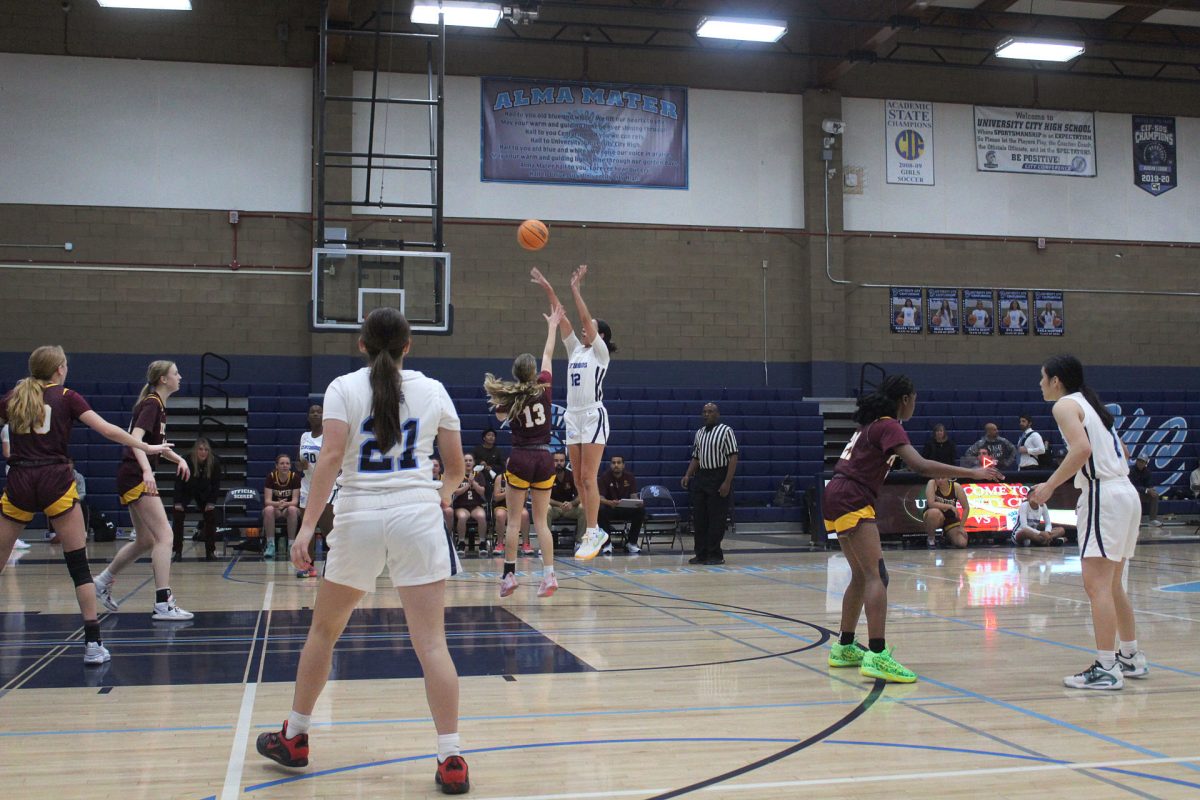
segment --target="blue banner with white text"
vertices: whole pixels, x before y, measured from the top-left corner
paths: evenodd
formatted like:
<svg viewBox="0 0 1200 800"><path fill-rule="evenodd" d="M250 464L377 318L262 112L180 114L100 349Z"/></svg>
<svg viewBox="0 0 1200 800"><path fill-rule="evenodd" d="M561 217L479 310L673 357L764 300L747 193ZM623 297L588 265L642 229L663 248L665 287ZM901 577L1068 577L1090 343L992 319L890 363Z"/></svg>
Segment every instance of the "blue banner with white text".
<svg viewBox="0 0 1200 800"><path fill-rule="evenodd" d="M687 91L681 87L653 86L486 77L481 79L482 93L481 179L485 181L569 184L681 189L688 188Z"/></svg>

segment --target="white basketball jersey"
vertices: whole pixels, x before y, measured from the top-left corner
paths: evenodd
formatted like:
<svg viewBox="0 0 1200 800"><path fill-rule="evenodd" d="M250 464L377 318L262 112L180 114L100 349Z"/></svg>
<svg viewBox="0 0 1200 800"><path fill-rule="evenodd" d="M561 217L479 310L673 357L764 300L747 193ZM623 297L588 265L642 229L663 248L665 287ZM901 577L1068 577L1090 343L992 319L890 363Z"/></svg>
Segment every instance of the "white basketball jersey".
<svg viewBox="0 0 1200 800"><path fill-rule="evenodd" d="M306 463L307 467L303 473L301 488L302 496L307 497L311 486L311 477L321 449L324 435L315 437L310 432L306 432L300 437L299 458Z"/></svg>
<svg viewBox="0 0 1200 800"><path fill-rule="evenodd" d="M327 389L324 400L324 419L344 421L351 428L341 469L339 497L417 488L435 489L441 484L432 478L430 462L438 429L460 430L460 422L453 404L443 385L417 371L405 370L401 371L403 399L400 408L401 435L398 442L386 453L380 451L372 429L372 395L368 368L336 378Z"/></svg>
<svg viewBox="0 0 1200 800"><path fill-rule="evenodd" d="M593 409L601 406L603 402L603 381L610 361L609 352L603 338L598 335L594 338L592 347L584 347L573 333L562 341L569 352L567 407L568 412Z"/></svg>
<svg viewBox="0 0 1200 800"><path fill-rule="evenodd" d="M1024 313L1019 310L1010 310L1008 313L1009 321L1008 326L1011 328L1020 328L1024 326L1026 320Z"/></svg>
<svg viewBox="0 0 1200 800"><path fill-rule="evenodd" d="M1091 456L1074 478L1074 485L1081 489L1087 489L1090 481L1127 477L1129 473L1129 466L1115 430L1105 428L1099 416L1091 405L1081 393L1076 392L1063 396L1079 405L1084 415L1083 424L1092 449Z"/></svg>
<svg viewBox="0 0 1200 800"><path fill-rule="evenodd" d="M905 307L901 309L902 313L902 324L906 326L911 326L915 325L915 309L912 308Z"/></svg>
<svg viewBox="0 0 1200 800"><path fill-rule="evenodd" d="M973 326L977 328L982 328L987 326L987 311L980 309L976 309L971 312L971 317L973 321Z"/></svg>

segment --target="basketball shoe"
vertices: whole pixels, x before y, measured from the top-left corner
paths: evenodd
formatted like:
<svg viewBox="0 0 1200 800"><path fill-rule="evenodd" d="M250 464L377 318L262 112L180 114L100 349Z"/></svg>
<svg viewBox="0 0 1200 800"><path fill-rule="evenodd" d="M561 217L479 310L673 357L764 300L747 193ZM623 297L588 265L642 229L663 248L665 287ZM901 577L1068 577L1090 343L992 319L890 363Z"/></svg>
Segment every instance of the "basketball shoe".
<svg viewBox="0 0 1200 800"><path fill-rule="evenodd" d="M876 653L868 650L863 654L859 673L867 677L883 679L888 682L901 683L914 683L917 679L917 675L894 659L891 654L891 647L882 652Z"/></svg>
<svg viewBox="0 0 1200 800"><path fill-rule="evenodd" d="M435 779L444 794L466 794L469 790L468 768L465 759L458 755L447 757L444 761L438 763Z"/></svg>
<svg viewBox="0 0 1200 800"><path fill-rule="evenodd" d="M287 723L286 719L280 732L272 732L260 734L256 741L256 748L259 754L286 767L298 768L307 766L309 753L308 734L299 734L291 738L287 738Z"/></svg>
<svg viewBox="0 0 1200 800"><path fill-rule="evenodd" d="M193 613L182 609L177 606L174 595L170 595L165 603L155 602L152 617L153 620L171 621L181 621L190 620L194 617Z"/></svg>
<svg viewBox="0 0 1200 800"><path fill-rule="evenodd" d="M99 642L87 642L85 645L85 651L83 659L85 665L93 666L102 664L111 660L111 656L108 650Z"/></svg>
<svg viewBox="0 0 1200 800"><path fill-rule="evenodd" d="M116 600L112 597L112 582L105 583L97 578L94 582L94 586L98 602L108 610L114 612L119 609L119 605Z"/></svg>
<svg viewBox="0 0 1200 800"><path fill-rule="evenodd" d="M832 645L828 659L829 666L839 668L860 666L867 651L863 646L856 641L848 645L842 645L836 642Z"/></svg>
<svg viewBox="0 0 1200 800"><path fill-rule="evenodd" d="M590 560L596 557L604 546L609 540L609 535L601 528L597 527L586 531L582 540L574 555L577 560L586 561Z"/></svg>
<svg viewBox="0 0 1200 800"><path fill-rule="evenodd" d="M537 592L537 597L550 597L557 591L558 585L555 575L549 575L542 579L539 585Z"/></svg>
<svg viewBox="0 0 1200 800"><path fill-rule="evenodd" d="M1130 657L1126 658L1122 653L1118 652L1117 659L1119 668L1123 678L1144 678L1149 672L1145 654L1139 650Z"/></svg>
<svg viewBox="0 0 1200 800"><path fill-rule="evenodd" d="M500 597L507 597L511 595L519 585L514 573L510 573L503 576L500 586Z"/></svg>
<svg viewBox="0 0 1200 800"><path fill-rule="evenodd" d="M1121 690L1124 684L1121 666L1115 665L1110 669L1106 669L1097 661L1087 669L1080 673L1065 677L1063 681L1064 685L1070 688L1096 690Z"/></svg>

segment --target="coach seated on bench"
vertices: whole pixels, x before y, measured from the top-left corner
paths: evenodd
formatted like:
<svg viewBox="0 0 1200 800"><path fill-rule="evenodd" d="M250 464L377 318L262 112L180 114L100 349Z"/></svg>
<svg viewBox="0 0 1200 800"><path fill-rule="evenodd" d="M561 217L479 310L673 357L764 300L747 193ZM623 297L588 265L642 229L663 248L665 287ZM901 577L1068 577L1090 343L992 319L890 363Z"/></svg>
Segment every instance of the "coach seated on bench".
<svg viewBox="0 0 1200 800"><path fill-rule="evenodd" d="M585 511L581 503L572 473L567 467L567 457L565 452L555 452L553 456L555 468L555 479L551 492L548 513L548 521L551 525L559 520L568 519L573 520L575 524L574 543L579 545L585 529Z"/></svg>
<svg viewBox="0 0 1200 800"><path fill-rule="evenodd" d="M637 544L639 533L645 518L645 510L640 501L636 478L626 467L623 456L612 456L610 460L610 468L598 478L598 487L600 496L599 521L600 527L607 530L611 521L624 521L629 523L624 545L627 553L634 554L640 553L640 549ZM631 503L621 504L623 500L628 500L638 499L636 504ZM611 552L611 542L603 550L606 554Z"/></svg>

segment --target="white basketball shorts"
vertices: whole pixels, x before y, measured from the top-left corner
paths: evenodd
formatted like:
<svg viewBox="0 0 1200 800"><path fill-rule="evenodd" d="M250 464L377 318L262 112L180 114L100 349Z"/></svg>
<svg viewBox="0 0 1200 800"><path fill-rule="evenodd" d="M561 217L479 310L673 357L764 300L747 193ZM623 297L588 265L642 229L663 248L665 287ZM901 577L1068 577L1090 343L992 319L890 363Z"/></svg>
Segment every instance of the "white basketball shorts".
<svg viewBox="0 0 1200 800"><path fill-rule="evenodd" d="M1134 554L1139 531L1141 511L1140 496L1127 478L1117 478L1103 481L1090 481L1080 494L1076 510L1077 516L1077 533L1081 557L1103 557L1115 561L1131 558Z"/></svg>
<svg viewBox="0 0 1200 800"><path fill-rule="evenodd" d="M333 529L328 536L329 552L324 574L325 579L366 592L374 592L377 579L386 563L393 586L412 586L433 583L456 575L461 569L453 543L445 528L438 493L430 489L412 489L383 494L341 496L336 503Z"/></svg>
<svg viewBox="0 0 1200 800"><path fill-rule="evenodd" d="M609 433L609 426L607 412L603 406L598 406L593 408L579 411L566 411L564 418L567 445L578 444L606 444Z"/></svg>

